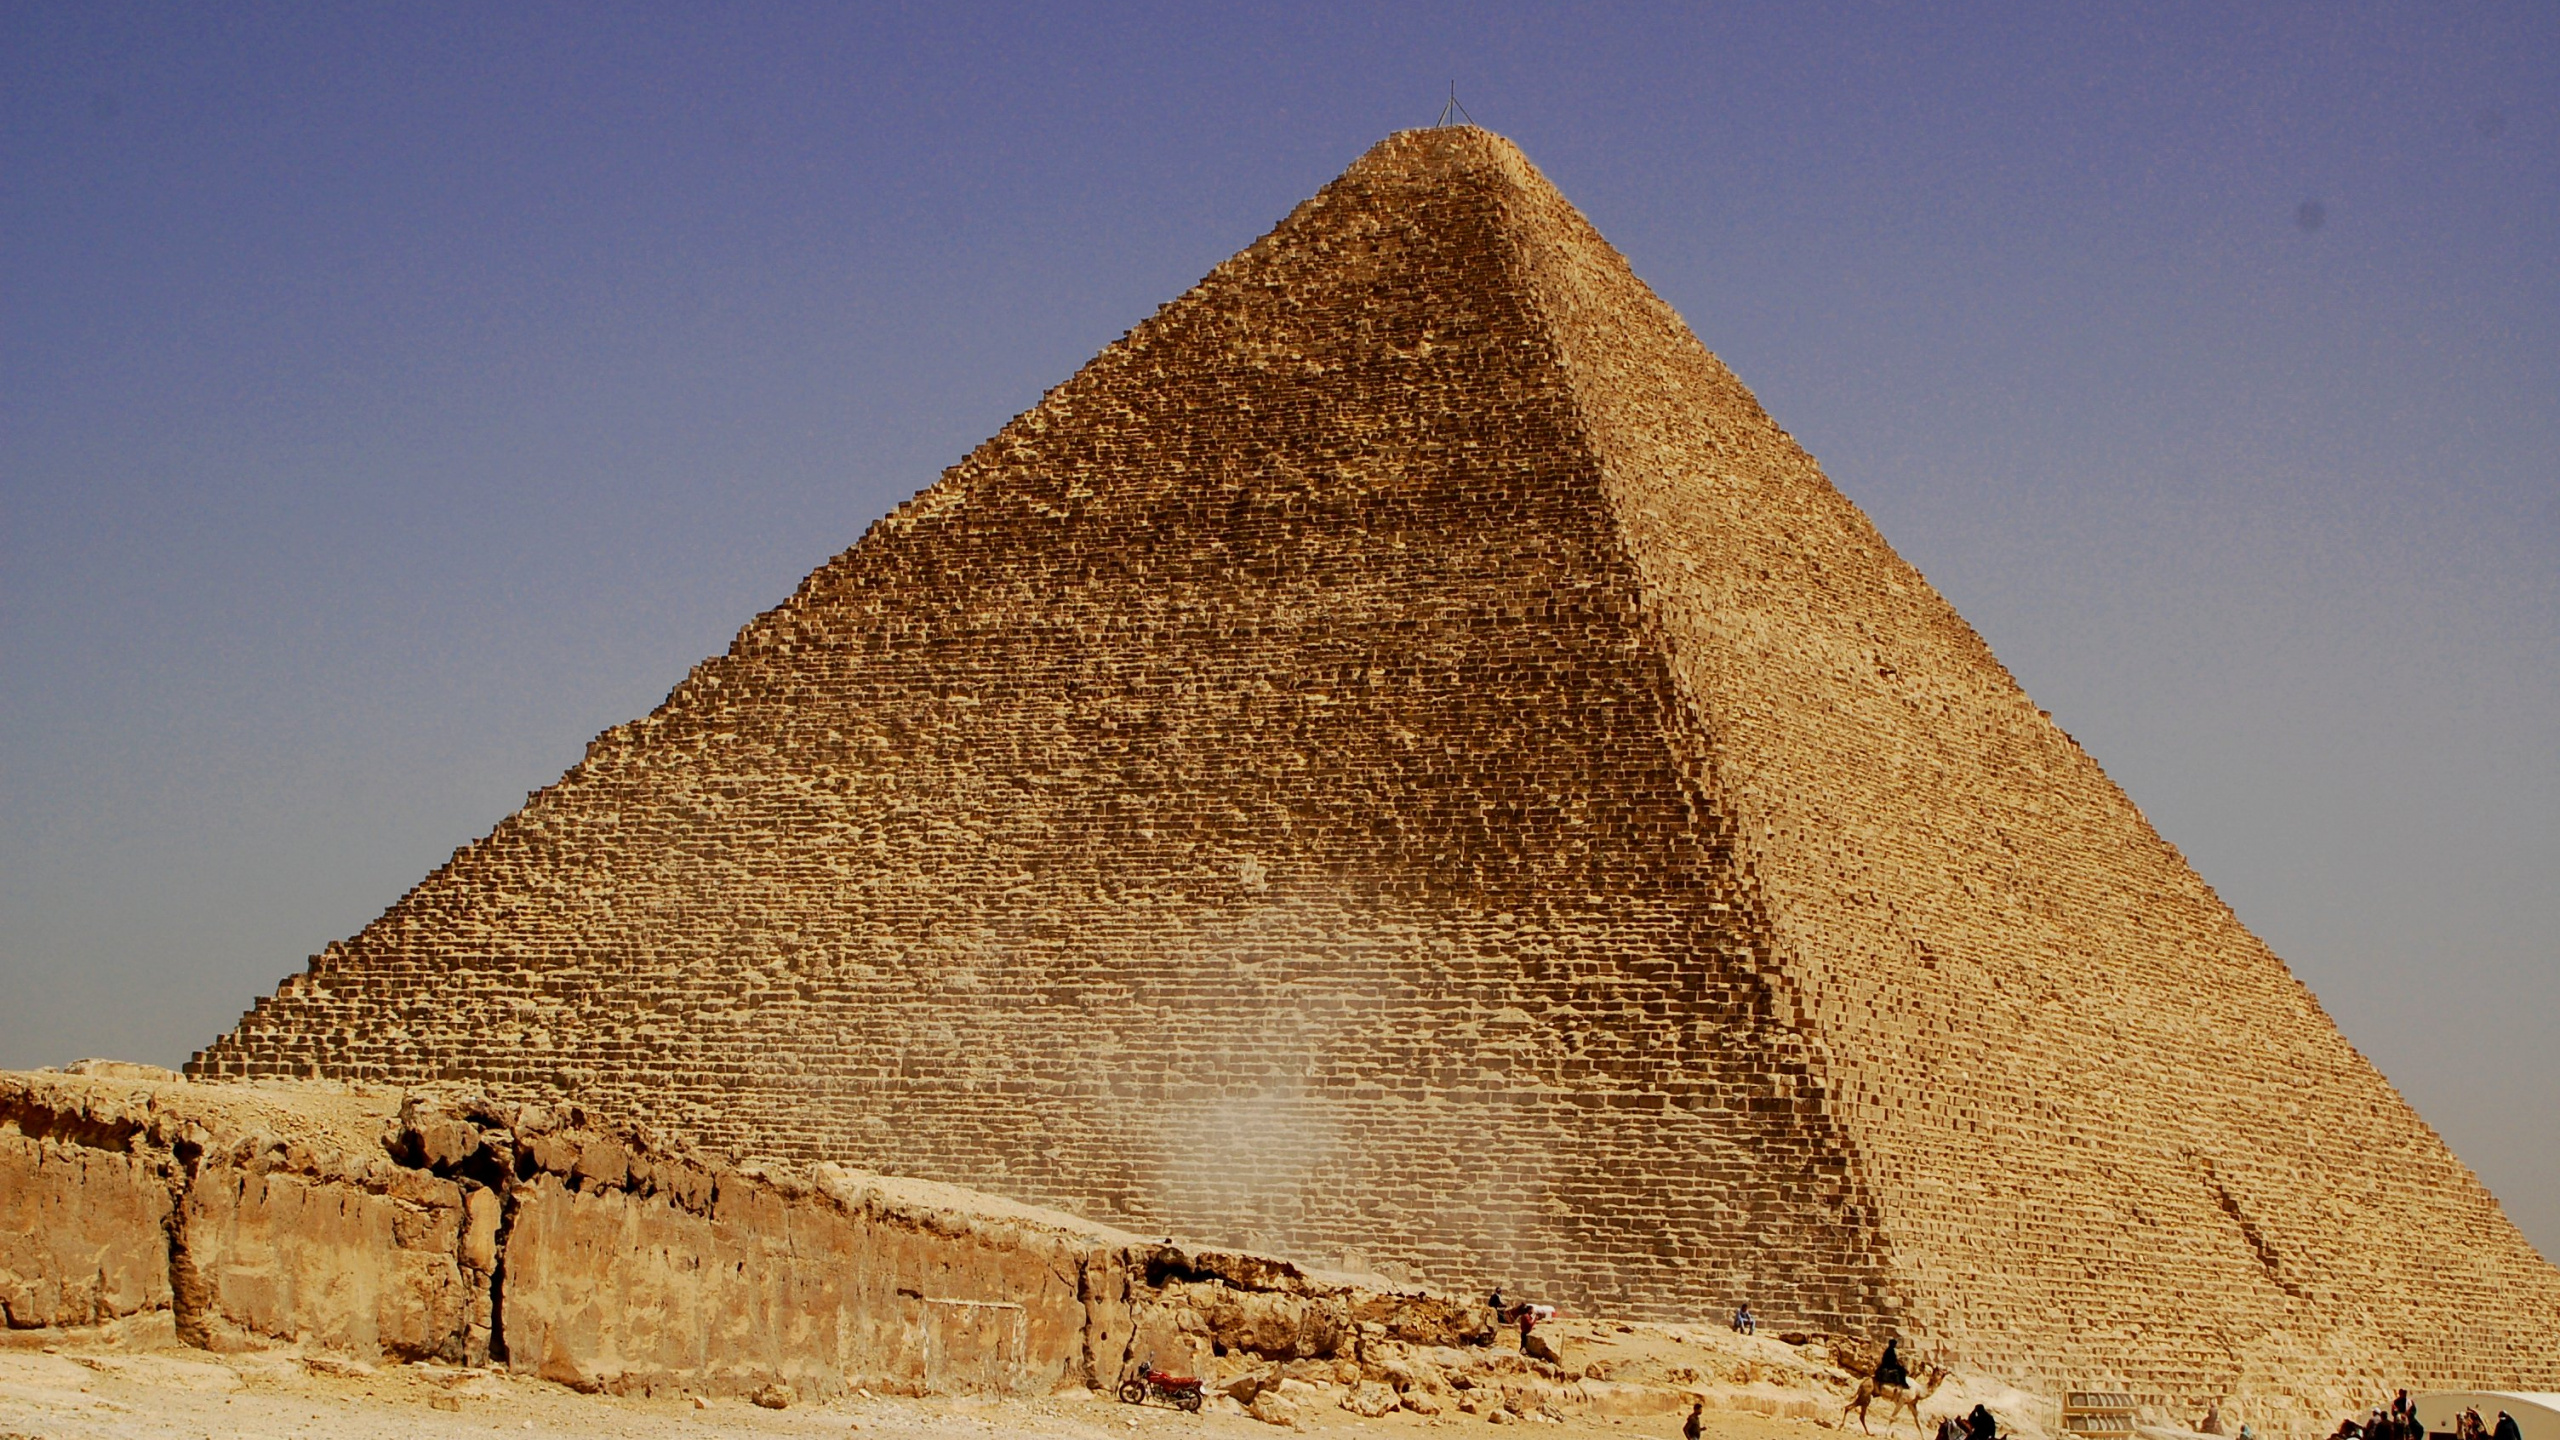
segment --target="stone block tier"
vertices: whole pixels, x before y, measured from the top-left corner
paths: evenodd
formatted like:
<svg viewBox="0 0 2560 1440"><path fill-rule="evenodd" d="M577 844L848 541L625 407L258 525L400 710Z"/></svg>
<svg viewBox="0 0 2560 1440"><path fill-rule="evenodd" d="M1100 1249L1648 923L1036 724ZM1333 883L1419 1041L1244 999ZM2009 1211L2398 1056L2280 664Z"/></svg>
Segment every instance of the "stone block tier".
<svg viewBox="0 0 2560 1440"><path fill-rule="evenodd" d="M2560 1280L2447 1148L1950 607L1513 146L1481 129L1397 134L886 518L675 689L351 939L331 946L192 1062L193 1075L476 1082L505 1095L560 1096L715 1148L924 1174L1111 1220L1647 1317L1700 1316L1746 1299L1783 1324L1880 1334L2038 1386L2241 1395L2328 1413L2386 1383L2560 1387Z"/></svg>

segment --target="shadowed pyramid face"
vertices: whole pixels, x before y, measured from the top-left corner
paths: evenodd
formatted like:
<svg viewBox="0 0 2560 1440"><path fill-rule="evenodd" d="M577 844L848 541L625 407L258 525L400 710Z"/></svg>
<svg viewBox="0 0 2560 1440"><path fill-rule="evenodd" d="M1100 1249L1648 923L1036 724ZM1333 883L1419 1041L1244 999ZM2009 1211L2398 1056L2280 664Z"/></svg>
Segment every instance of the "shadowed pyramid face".
<svg viewBox="0 0 2560 1440"><path fill-rule="evenodd" d="M1724 369L1506 141L1458 128L1397 135L884 521L674 692L199 1056L195 1073L470 1079L510 1090L560 1090L718 1145L945 1178L1163 1231L1399 1265L1456 1286L1507 1280L1591 1309L1691 1318L1748 1298L1775 1323L1900 1331L2023 1377L2093 1374L2224 1394L2273 1385L2316 1350L2328 1383L2536 1364L2534 1338L2560 1332L2560 1280L2295 984Z"/></svg>

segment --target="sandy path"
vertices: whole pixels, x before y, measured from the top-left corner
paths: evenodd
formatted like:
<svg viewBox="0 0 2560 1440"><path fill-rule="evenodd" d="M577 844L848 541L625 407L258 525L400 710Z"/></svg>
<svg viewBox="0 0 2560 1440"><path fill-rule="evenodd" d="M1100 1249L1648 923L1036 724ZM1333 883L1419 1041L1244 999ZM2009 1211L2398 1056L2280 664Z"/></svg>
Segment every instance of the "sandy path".
<svg viewBox="0 0 2560 1440"><path fill-rule="evenodd" d="M523 1377L429 1365L387 1367L371 1372L322 1359L309 1364L287 1351L221 1357L192 1350L65 1346L53 1351L0 1351L0 1440L88 1440L92 1437L141 1437L145 1440L330 1440L358 1436L402 1440L460 1440L500 1434L546 1437L630 1437L635 1440L874 1435L966 1440L993 1435L1056 1436L1068 1440L1274 1440L1285 1432L1236 1414L1186 1415L1075 1392L1037 1400L984 1401L859 1398L774 1411L733 1400L587 1396ZM1442 1440L1487 1426L1479 1416L1401 1414L1368 1420L1338 1410L1307 1413L1304 1433L1343 1440L1436 1434ZM1524 1426L1541 1434L1675 1438L1681 1416L1658 1414L1631 1418L1569 1417L1559 1422L1506 1419L1502 1429ZM1715 1440L1811 1440L1815 1423L1712 1409L1706 1417Z"/></svg>

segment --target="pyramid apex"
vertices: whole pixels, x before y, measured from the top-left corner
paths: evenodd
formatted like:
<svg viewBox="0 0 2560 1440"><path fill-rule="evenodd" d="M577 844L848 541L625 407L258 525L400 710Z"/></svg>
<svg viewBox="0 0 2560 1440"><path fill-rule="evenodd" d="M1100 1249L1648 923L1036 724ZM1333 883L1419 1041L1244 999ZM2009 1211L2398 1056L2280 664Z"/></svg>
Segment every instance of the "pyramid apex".
<svg viewBox="0 0 2560 1440"><path fill-rule="evenodd" d="M1511 173L1514 179L1537 173L1518 146L1500 133L1473 124L1449 124L1393 131L1375 144L1346 171L1346 176L1375 168L1391 168L1411 174L1460 173L1490 168Z"/></svg>
<svg viewBox="0 0 2560 1440"><path fill-rule="evenodd" d="M1511 140L1497 132L1472 124L1447 124L1393 131L1376 142L1306 203L1319 209L1340 200L1382 202L1398 212L1411 203L1468 190L1495 198L1506 217L1506 229L1532 214L1580 216L1570 203ZM1260 242L1267 245L1288 231L1286 224Z"/></svg>

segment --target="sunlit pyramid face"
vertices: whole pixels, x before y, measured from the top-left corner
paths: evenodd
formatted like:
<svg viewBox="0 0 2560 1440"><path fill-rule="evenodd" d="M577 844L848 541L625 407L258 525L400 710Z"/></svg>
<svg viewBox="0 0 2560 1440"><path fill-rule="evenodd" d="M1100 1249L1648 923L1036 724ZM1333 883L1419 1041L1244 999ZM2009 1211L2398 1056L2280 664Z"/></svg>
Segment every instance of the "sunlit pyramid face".
<svg viewBox="0 0 2560 1440"><path fill-rule="evenodd" d="M1754 1306L1838 1332L1890 1333L2023 1375L2109 1371L2175 1389L2283 1373L2316 1352L2348 1371L2444 1372L2551 1330L2560 1280L2287 973L1684 325L1507 141L1459 126L1394 136L891 515L585 760L202 1053L197 1074L454 1078L577 1100L722 1146L947 1179L1128 1224L1380 1267L1476 1292L1501 1279L1594 1311L1681 1318ZM2377 1330L2375 1294L2417 1317Z"/></svg>

